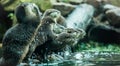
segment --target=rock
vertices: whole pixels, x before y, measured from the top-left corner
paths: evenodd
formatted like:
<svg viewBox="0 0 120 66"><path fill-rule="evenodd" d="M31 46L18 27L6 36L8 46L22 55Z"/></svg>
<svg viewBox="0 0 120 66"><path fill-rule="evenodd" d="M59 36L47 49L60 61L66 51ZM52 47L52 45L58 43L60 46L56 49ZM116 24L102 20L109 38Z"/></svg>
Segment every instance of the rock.
<svg viewBox="0 0 120 66"><path fill-rule="evenodd" d="M120 29L118 28L113 28L112 26L101 24L94 24L90 25L91 27L88 26L89 30L88 29L87 35L90 41L91 40L92 40L105 43L113 43L120 44Z"/></svg>
<svg viewBox="0 0 120 66"><path fill-rule="evenodd" d="M85 2L92 5L96 8L102 7L100 6L108 3L109 3L109 0L88 0Z"/></svg>
<svg viewBox="0 0 120 66"><path fill-rule="evenodd" d="M74 5L78 5L84 2L84 0L69 0L69 4L70 3Z"/></svg>
<svg viewBox="0 0 120 66"><path fill-rule="evenodd" d="M102 13L103 11L102 7L106 4L109 3L109 0L88 0L85 2L91 5L95 8L95 11L94 15L95 17Z"/></svg>
<svg viewBox="0 0 120 66"><path fill-rule="evenodd" d="M106 15L110 24L111 25L118 28L120 27L120 16L119 12L120 14L120 9L112 9L114 10L110 10L106 11Z"/></svg>
<svg viewBox="0 0 120 66"><path fill-rule="evenodd" d="M108 19L110 25L116 27L116 28L120 28L120 8L114 7L109 8L108 10L106 10L105 14Z"/></svg>
<svg viewBox="0 0 120 66"><path fill-rule="evenodd" d="M64 16L66 16L75 9L75 6L71 5L72 4L62 3L53 3L53 8L54 8L58 10L62 12L60 13Z"/></svg>
<svg viewBox="0 0 120 66"><path fill-rule="evenodd" d="M2 4L4 8L6 11L13 11L18 4L20 4L20 0L19 1L15 0L10 0L12 1L7 0L9 1L2 0L1 2L1 6Z"/></svg>
<svg viewBox="0 0 120 66"><path fill-rule="evenodd" d="M39 6L42 11L46 11L44 10L48 9L52 8L52 4L50 0L35 0L35 3Z"/></svg>
<svg viewBox="0 0 120 66"><path fill-rule="evenodd" d="M105 11L113 9L119 8L119 7L109 4L107 4L103 6L103 10Z"/></svg>

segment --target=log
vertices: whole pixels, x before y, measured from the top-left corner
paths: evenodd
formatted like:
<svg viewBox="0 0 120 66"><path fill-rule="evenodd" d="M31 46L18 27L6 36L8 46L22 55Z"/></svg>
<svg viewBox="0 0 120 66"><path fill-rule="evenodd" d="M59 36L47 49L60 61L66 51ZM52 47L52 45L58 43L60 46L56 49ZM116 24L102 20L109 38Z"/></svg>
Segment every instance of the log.
<svg viewBox="0 0 120 66"><path fill-rule="evenodd" d="M76 28L79 29L77 28L81 29L86 30L87 26L91 23L93 15L95 10L94 9L91 5L86 4L82 4L78 6L77 6L75 10L66 18L66 22L67 28Z"/></svg>

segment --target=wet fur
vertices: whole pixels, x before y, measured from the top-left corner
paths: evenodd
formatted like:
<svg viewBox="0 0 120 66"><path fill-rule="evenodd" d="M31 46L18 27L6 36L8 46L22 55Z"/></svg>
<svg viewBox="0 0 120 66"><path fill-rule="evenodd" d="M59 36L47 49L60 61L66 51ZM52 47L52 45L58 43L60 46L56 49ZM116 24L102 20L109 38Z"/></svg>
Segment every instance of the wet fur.
<svg viewBox="0 0 120 66"><path fill-rule="evenodd" d="M28 61L28 57L29 59L36 48L38 46L40 46L46 42L52 39L55 39L56 38L56 34L54 33L52 28L52 24L56 22L55 21L54 19L58 17L58 15L54 17L53 18L50 14L54 12L52 12L45 11L45 13L44 13L41 21L38 27L38 32L37 30L36 35L34 39L31 43L30 49L25 59L25 61ZM59 12L57 10L55 12ZM49 15L48 16L48 14L49 14Z"/></svg>
<svg viewBox="0 0 120 66"><path fill-rule="evenodd" d="M39 23L41 16L39 12L38 8L35 4L31 3L24 3L20 4L17 8L16 7L15 14L18 22L19 23L9 29L7 31L5 34L2 43L3 41L3 45L2 49L3 54L1 59L0 66L16 66L20 63L21 63L24 58L26 55L29 49L30 43L31 40L32 42L32 38L34 35L35 29L36 29ZM37 10L35 11L33 13L33 10Z"/></svg>

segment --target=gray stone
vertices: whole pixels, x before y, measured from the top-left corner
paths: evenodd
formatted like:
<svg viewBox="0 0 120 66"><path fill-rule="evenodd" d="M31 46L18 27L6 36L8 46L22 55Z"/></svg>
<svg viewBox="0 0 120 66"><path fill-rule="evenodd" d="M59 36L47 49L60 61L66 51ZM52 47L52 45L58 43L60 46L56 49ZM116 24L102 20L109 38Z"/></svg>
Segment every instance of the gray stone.
<svg viewBox="0 0 120 66"><path fill-rule="evenodd" d="M54 3L53 6L53 8L57 9L62 12L60 13L64 16L66 16L67 15L75 9L75 6L70 4L64 3Z"/></svg>

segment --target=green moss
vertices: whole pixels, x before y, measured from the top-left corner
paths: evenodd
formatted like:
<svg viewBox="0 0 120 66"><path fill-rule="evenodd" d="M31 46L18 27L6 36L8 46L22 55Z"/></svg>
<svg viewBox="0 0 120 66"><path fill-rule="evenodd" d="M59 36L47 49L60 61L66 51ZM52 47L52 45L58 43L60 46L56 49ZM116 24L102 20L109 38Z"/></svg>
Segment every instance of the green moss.
<svg viewBox="0 0 120 66"><path fill-rule="evenodd" d="M32 0L34 1L30 1L36 4L40 7L41 10L46 11L44 10L52 8L52 4L50 0Z"/></svg>
<svg viewBox="0 0 120 66"><path fill-rule="evenodd" d="M80 43L75 47L76 49L76 51L111 51L120 52L120 46L117 44L108 44L102 43L91 41L87 42L84 42Z"/></svg>

